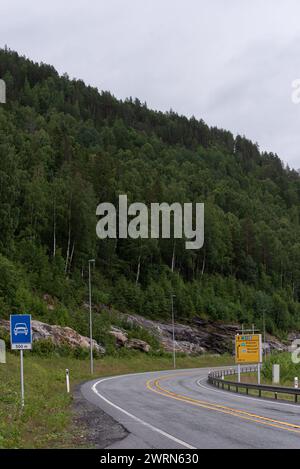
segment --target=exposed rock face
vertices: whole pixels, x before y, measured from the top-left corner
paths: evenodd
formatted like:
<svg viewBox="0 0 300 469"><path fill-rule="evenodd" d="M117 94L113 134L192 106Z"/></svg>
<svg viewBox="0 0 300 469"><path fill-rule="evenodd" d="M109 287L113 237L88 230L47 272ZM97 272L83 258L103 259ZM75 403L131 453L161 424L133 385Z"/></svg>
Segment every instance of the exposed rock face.
<svg viewBox="0 0 300 469"><path fill-rule="evenodd" d="M175 348L177 352L182 353L199 355L205 353L221 354L225 353L234 354L234 338L236 334L240 329L240 325L229 325L196 318L189 325L175 324ZM79 334L69 327L52 326L41 322L32 320L33 334L33 340L37 341L45 339L50 339L55 345L67 345L73 348L77 347L90 348L90 339ZM140 316L134 315L126 315L119 313L120 317L126 320L128 324L138 326L146 330L157 338L164 350L169 352L173 352L173 329L172 324L146 319ZM151 349L149 344L139 339L129 339L127 331L118 327L111 326L110 334L115 337L117 347L124 347L141 351L148 353ZM288 351L288 346L282 343L274 337L267 334L264 347L268 352L273 351ZM93 341L94 350L101 354L105 354L105 349L95 341ZM0 319L0 326L9 332L9 321ZM300 337L300 333L291 333L289 337L291 343L295 339ZM49 299L49 305L51 308L51 299Z"/></svg>
<svg viewBox="0 0 300 469"><path fill-rule="evenodd" d="M279 352L283 352L288 351L289 347L286 345L282 343L277 339L267 334L266 337L266 343L263 348L270 352L275 351Z"/></svg>
<svg viewBox="0 0 300 469"><path fill-rule="evenodd" d="M175 347L177 352L181 352L189 354L202 354L208 352L218 354L228 353L233 355L234 351L234 340L235 336L240 329L240 325L229 325L196 318L189 325L175 324ZM127 322L144 328L157 337L164 349L169 352L173 350L173 329L171 324L161 323L160 322L146 319L140 316L125 315ZM274 337L267 334L266 341L268 350L286 351L289 348Z"/></svg>
<svg viewBox="0 0 300 469"><path fill-rule="evenodd" d="M141 352L149 353L151 349L150 345L146 342L139 339L129 339L127 333L122 329L115 327L111 326L110 334L114 336L116 340L116 345L119 347L125 347L129 349L133 349L143 351Z"/></svg>
<svg viewBox="0 0 300 469"><path fill-rule="evenodd" d="M116 345L119 347L125 346L125 345L128 341L128 337L126 332L118 328L112 326L110 332L110 334L114 336L116 340Z"/></svg>
<svg viewBox="0 0 300 469"><path fill-rule="evenodd" d="M82 336L72 329L68 327L64 327L46 324L39 321L33 320L32 323L33 341L47 340L47 339L51 340L54 344L58 346L62 345L66 345L72 348L80 347L83 348L90 348L90 339L86 337ZM105 354L105 349L99 344L94 340L93 343L94 350L101 354ZM9 320L7 321L0 319L0 327L2 327L9 332L10 328Z"/></svg>
<svg viewBox="0 0 300 469"><path fill-rule="evenodd" d="M125 346L127 347L125 348L139 350L146 353L149 353L151 348L149 344L139 339L132 339L128 340Z"/></svg>
<svg viewBox="0 0 300 469"><path fill-rule="evenodd" d="M222 329L221 325L219 329L215 327L213 328L209 322L201 324L201 328L196 322L191 326L179 324L175 324L175 351L190 354L202 354L208 352L213 352L219 354L226 352L232 353L233 349L232 340L232 330L230 335L229 333ZM130 324L134 324L144 328L157 337L157 338L165 350L169 352L173 351L173 329L172 325L146 319L140 316L136 316L126 315L127 320ZM231 329L235 326L227 326ZM238 330L237 326L234 330Z"/></svg>

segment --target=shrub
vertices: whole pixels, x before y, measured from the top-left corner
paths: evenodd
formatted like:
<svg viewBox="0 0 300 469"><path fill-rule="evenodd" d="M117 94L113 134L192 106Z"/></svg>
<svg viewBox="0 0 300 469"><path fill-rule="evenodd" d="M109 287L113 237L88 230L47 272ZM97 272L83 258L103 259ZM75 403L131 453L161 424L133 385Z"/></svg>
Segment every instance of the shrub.
<svg viewBox="0 0 300 469"><path fill-rule="evenodd" d="M42 340L36 341L33 344L32 352L36 355L40 356L45 357L49 356L55 353L56 349L55 345L51 339L46 339Z"/></svg>
<svg viewBox="0 0 300 469"><path fill-rule="evenodd" d="M266 361L263 366L262 372L264 377L270 381L272 380L272 368L273 364L279 364L280 368L281 384L291 384L296 376L300 378L300 364L295 364L292 362L292 358L290 353L273 353Z"/></svg>
<svg viewBox="0 0 300 469"><path fill-rule="evenodd" d="M51 339L45 339L34 342L33 345L32 353L41 357L49 357L54 356L67 357L71 357L82 360L89 358L89 349L78 347L73 348L66 344L62 344L58 346L54 344ZM96 358L100 358L96 351L93 356Z"/></svg>

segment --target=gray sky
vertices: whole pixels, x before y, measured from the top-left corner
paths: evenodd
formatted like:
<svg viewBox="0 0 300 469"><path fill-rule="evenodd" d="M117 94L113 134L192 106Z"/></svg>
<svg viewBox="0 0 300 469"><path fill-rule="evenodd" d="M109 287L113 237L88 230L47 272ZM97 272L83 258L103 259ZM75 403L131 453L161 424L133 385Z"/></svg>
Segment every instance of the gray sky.
<svg viewBox="0 0 300 469"><path fill-rule="evenodd" d="M204 119L209 125L216 125L246 136L259 143L261 149L275 152L292 167L300 168L300 105L293 104L291 99L292 81L300 77L300 0L71 0L53 0L45 2L38 0L8 0L1 3L0 47L6 45L34 60L49 63L56 67L60 73L67 72L71 77L81 78L87 83L112 92L116 97L123 98L131 96L147 102L149 107L166 111L171 108L179 113Z"/></svg>

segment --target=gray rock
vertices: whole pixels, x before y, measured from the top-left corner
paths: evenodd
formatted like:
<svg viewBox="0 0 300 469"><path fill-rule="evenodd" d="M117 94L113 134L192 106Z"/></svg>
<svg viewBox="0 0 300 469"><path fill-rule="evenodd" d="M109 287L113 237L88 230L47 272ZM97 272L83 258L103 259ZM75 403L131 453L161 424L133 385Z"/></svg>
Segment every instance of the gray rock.
<svg viewBox="0 0 300 469"><path fill-rule="evenodd" d="M125 348L139 350L146 353L149 353L151 348L149 344L146 342L139 339L132 339L128 340L125 346L127 347Z"/></svg>
<svg viewBox="0 0 300 469"><path fill-rule="evenodd" d="M241 327L237 324L226 324L198 318L194 318L189 325L175 323L175 329L176 351L190 354L196 354L211 353L219 355L226 353L234 354L234 342L235 336ZM173 328L171 323L162 323L158 321L150 320L137 315L124 315L120 313L120 317L125 318L130 325L137 325L147 330L157 338L164 350L169 352L173 350ZM289 348L274 337L267 334L266 341L269 350L285 351Z"/></svg>
<svg viewBox="0 0 300 469"><path fill-rule="evenodd" d="M123 330L122 329L111 326L110 332L109 333L113 336L114 336L116 340L116 344L118 347L122 347L125 346L128 341L128 337L126 332Z"/></svg>

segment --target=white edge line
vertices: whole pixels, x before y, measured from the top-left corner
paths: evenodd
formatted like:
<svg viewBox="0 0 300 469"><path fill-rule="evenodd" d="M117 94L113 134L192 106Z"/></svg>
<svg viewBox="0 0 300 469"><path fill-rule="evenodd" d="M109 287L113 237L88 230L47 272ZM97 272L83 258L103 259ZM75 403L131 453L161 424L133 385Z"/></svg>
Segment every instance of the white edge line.
<svg viewBox="0 0 300 469"><path fill-rule="evenodd" d="M132 414L110 401L101 394L99 392L97 389L97 386L106 381L111 380L118 377L112 377L110 378L106 378L99 381L95 383L92 387L93 392L99 396L102 400L114 408L121 412L135 421L152 430L181 445L189 449L196 449L196 448L181 440L146 422Z"/></svg>
<svg viewBox="0 0 300 469"><path fill-rule="evenodd" d="M273 400L266 400L262 398L261 399L253 397L249 397L241 395L237 395L225 390L213 389L213 387L209 387L199 383L203 382L201 381L206 381L208 377L203 377L205 378L198 379L196 383L197 383L198 386L210 391L227 395L230 394L231 397L247 400L250 400L262 403L270 403L275 404L279 406L286 406L293 407L299 409L300 409L300 406L296 404L288 403L284 403Z"/></svg>

